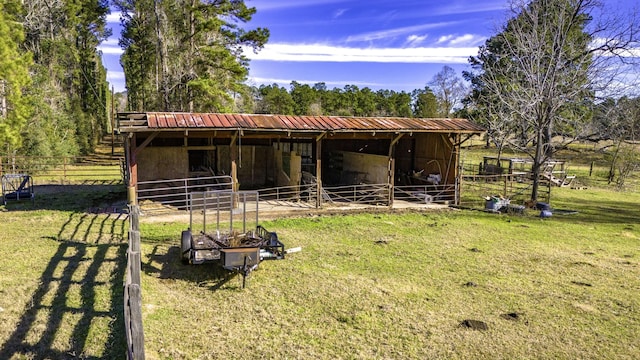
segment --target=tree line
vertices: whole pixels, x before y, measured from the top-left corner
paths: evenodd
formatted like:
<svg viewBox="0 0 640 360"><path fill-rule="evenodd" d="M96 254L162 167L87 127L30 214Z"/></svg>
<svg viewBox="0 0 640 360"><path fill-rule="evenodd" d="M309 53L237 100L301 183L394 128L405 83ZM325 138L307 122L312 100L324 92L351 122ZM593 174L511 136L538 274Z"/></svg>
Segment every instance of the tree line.
<svg viewBox="0 0 640 360"><path fill-rule="evenodd" d="M107 0L4 0L0 5L0 140L1 146L0 155L69 156L91 153L100 137L108 128L108 112L106 106L109 95L106 73L96 46L110 35L105 22L109 9Z"/></svg>
<svg viewBox="0 0 640 360"><path fill-rule="evenodd" d="M462 74L467 86L451 67L444 66L424 88L411 91L378 90L352 85L330 89L322 82L311 85L292 81L288 88L276 84L256 86L247 85L249 60L244 54L245 50L259 51L269 39L268 28L250 28L249 23L257 10L241 0L110 0L121 13L121 63L125 73L128 111L172 111L270 113L301 115L432 117L464 117L485 125L488 138L500 151L509 147L529 154L538 173L545 161L576 140L614 139L618 149L637 139L638 119L638 101L624 85L639 71L640 25L634 13L618 15L595 0L509 0L511 16L497 33L488 39L469 60L470 70ZM5 0L0 5L0 139L3 145L0 154L55 155L90 154L101 135L107 130L109 94L105 70L96 47L110 35L105 22L109 10L109 0ZM532 199L537 198L537 184L533 185ZM618 151L614 158L623 158L626 151Z"/></svg>
<svg viewBox="0 0 640 360"><path fill-rule="evenodd" d="M181 0L165 1L117 0L113 2L121 12L123 30L120 43L124 50L121 60L125 73L129 111L241 112L250 113L271 113L301 115L404 116L432 117L449 116L453 103L451 91L444 91L441 96L427 87L409 93L390 90L375 91L351 85L340 88L328 89L325 83L317 83L312 86L292 81L289 90L277 84L247 87L248 61L242 49L260 50L269 39L269 30L264 28L251 29L246 25L257 10L246 5L244 1L221 1ZM453 80L458 86L463 82L447 66L438 85L446 86Z"/></svg>
<svg viewBox="0 0 640 360"><path fill-rule="evenodd" d="M402 117L419 117L423 118L446 117L452 115L444 107L442 102L428 86L422 89L418 89L408 92L383 89L375 91L367 87L361 88L355 85L347 85L342 88L335 87L330 89L322 82L310 85L292 81L289 89L275 84L252 87L253 100L252 109L254 113L296 115L302 115L369 116Z"/></svg>

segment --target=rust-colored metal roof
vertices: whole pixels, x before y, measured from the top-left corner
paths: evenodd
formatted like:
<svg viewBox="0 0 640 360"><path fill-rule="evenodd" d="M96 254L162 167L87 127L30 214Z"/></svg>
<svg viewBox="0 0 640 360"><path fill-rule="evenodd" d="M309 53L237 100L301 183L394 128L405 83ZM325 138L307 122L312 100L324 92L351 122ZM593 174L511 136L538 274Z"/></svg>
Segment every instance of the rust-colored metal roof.
<svg viewBox="0 0 640 360"><path fill-rule="evenodd" d="M189 113L173 112L148 112L150 113L120 114L121 124L124 119L136 120L136 127L145 126L150 130L189 129L235 129L306 132L322 132L326 131L339 132L356 132L369 131L392 132L405 131L428 132L448 132L479 133L485 131L482 127L466 119L430 118L368 117L316 116L301 116L254 114Z"/></svg>

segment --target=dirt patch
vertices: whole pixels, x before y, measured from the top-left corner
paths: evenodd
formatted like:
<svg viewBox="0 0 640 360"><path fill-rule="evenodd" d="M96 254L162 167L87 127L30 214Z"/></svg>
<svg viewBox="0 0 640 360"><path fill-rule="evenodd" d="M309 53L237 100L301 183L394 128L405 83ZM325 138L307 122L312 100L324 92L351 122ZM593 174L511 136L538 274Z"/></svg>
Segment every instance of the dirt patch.
<svg viewBox="0 0 640 360"><path fill-rule="evenodd" d="M488 325L484 322L479 320L468 319L464 320L460 323L461 328L462 327L471 329L483 331L488 330Z"/></svg>
<svg viewBox="0 0 640 360"><path fill-rule="evenodd" d="M522 315L522 314L516 312L513 312L509 313L501 314L500 317L506 320L517 321L521 319Z"/></svg>

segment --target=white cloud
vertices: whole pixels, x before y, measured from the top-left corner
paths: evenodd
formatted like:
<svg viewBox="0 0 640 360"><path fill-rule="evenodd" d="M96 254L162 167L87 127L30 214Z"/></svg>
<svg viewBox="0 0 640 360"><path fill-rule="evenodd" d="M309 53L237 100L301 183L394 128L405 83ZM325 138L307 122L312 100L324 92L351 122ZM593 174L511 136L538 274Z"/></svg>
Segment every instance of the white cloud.
<svg viewBox="0 0 640 360"><path fill-rule="evenodd" d="M417 46L422 43L427 39L428 35L421 35L423 36L417 35L409 35L406 40L405 44L407 45L405 46L413 47Z"/></svg>
<svg viewBox="0 0 640 360"><path fill-rule="evenodd" d="M607 50L603 50L598 52L600 55L607 56L615 56L633 58L640 58L640 47L630 47L612 52ZM593 49L604 46L608 43L612 46L620 46L619 41L605 38L601 37L598 37L591 41L590 47Z"/></svg>
<svg viewBox="0 0 640 360"><path fill-rule="evenodd" d="M124 80L125 78L124 72L120 71L108 71L107 74L107 79L114 80Z"/></svg>
<svg viewBox="0 0 640 360"><path fill-rule="evenodd" d="M508 1L500 0L492 1L484 0L480 1L466 2L464 6L460 6L460 4L453 2L436 9L432 10L432 15L436 15L440 16L445 15L453 15L473 13L499 11L508 9Z"/></svg>
<svg viewBox="0 0 640 360"><path fill-rule="evenodd" d="M342 16L344 13L348 11L348 9L342 8L334 12L333 17L333 19L336 19Z"/></svg>
<svg viewBox="0 0 640 360"><path fill-rule="evenodd" d="M438 28L441 27L454 25L459 22L441 22L439 23L433 23L390 29L354 35L347 37L346 42L370 41L391 38L410 33L414 33L428 29Z"/></svg>
<svg viewBox="0 0 640 360"><path fill-rule="evenodd" d="M119 24L120 22L120 20L121 12L117 11L113 12L112 12L106 16L106 22L109 23L114 23Z"/></svg>
<svg viewBox="0 0 640 360"><path fill-rule="evenodd" d="M102 41L102 43L100 44L107 46L119 46L118 42L120 41L117 38L111 37L106 40Z"/></svg>
<svg viewBox="0 0 640 360"><path fill-rule="evenodd" d="M296 80L296 82L303 84L314 85L318 83L324 83L328 86L337 86L354 85L364 87L375 87L384 86L385 84L376 83L372 82L352 81L342 81L344 80L337 81L315 80ZM256 84L271 84L275 83L281 86L287 87L291 84L292 80L273 78L249 77L247 82L251 85Z"/></svg>
<svg viewBox="0 0 640 360"><path fill-rule="evenodd" d="M440 44L447 43L449 41L453 38L453 35L444 35L439 37L437 42L435 43Z"/></svg>
<svg viewBox="0 0 640 360"><path fill-rule="evenodd" d="M254 60L281 61L310 62L364 62L387 63L446 63L459 64L466 63L469 56L477 54L477 47L424 47L402 48L367 48L343 47L319 44L275 44L266 44L264 49L255 55L251 49L245 49L245 55Z"/></svg>
<svg viewBox="0 0 640 360"><path fill-rule="evenodd" d="M112 36L106 40L102 41L100 45L96 48L104 54L109 55L120 55L125 51L119 46L118 41L118 39Z"/></svg>
<svg viewBox="0 0 640 360"><path fill-rule="evenodd" d="M470 34L465 34L460 36L452 35L444 35L439 37L436 44L441 45L455 47L476 47L482 44L486 40L485 36Z"/></svg>
<svg viewBox="0 0 640 360"><path fill-rule="evenodd" d="M449 44L453 46L477 46L479 45L486 40L486 37L477 35L469 34L465 34L461 36L459 36L454 38L449 41Z"/></svg>
<svg viewBox="0 0 640 360"><path fill-rule="evenodd" d="M125 83L125 77L124 72L120 71L107 71L107 80L112 87L113 87L115 92L122 92L126 90Z"/></svg>

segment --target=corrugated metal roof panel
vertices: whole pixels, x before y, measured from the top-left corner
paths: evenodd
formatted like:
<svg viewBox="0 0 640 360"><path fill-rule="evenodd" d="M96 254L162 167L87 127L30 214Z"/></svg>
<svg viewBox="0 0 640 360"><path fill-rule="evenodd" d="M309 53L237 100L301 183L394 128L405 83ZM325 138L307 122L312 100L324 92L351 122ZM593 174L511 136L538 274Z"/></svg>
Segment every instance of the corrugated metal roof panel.
<svg viewBox="0 0 640 360"><path fill-rule="evenodd" d="M146 114L147 127L152 129L193 128L234 129L251 129L297 131L427 131L480 132L485 131L482 127L465 119L448 119L440 118L434 119L381 117L351 117L329 116L298 116L255 114L186 113L151 112Z"/></svg>

